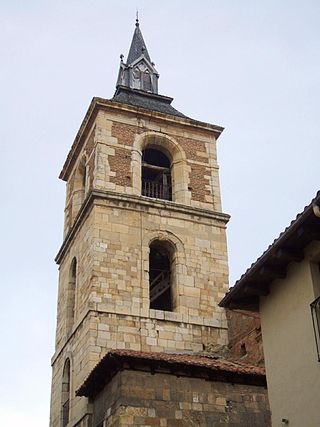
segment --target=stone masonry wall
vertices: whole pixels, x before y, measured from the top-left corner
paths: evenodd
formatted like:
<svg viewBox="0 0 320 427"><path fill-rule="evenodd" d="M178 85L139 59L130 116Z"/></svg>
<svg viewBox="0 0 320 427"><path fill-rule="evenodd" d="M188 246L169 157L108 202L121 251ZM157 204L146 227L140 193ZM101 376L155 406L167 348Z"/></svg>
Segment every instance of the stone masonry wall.
<svg viewBox="0 0 320 427"><path fill-rule="evenodd" d="M130 178L133 172L133 152L138 136L151 131L155 133L155 137L164 135L174 140L185 154L185 164L184 168L187 175L186 190L190 192L190 205L218 211L221 209L218 170L216 155L216 141L210 132L201 131L186 126L181 123L168 123L155 119L148 120L131 114L117 114L101 110L97 118L96 141L100 146L98 154L98 167L95 177L95 188L115 191L125 194L132 194L134 190Z"/></svg>
<svg viewBox="0 0 320 427"><path fill-rule="evenodd" d="M75 161L68 180L65 215L65 236L67 242L60 263L56 349L52 360L53 371L50 427L60 427L62 371L67 357L71 363L70 426L76 425L88 412L87 398L75 398L75 392L93 368L109 349L124 348L146 351L205 352L216 345L223 346L227 344L225 312L217 305L227 290L228 274L225 228L227 217L221 214L220 194L215 139L211 131L202 129L174 117L165 118L155 113L144 115L123 110L119 107L118 112L101 109L87 131L88 136ZM149 244L154 239L170 241L174 249L172 290L174 294L174 312L149 309ZM173 202L150 199L141 196L141 152L146 142L164 147L172 158ZM74 256L77 260L77 276L75 290L73 325L71 329L66 326L66 301L70 301L70 269ZM96 190L101 194L84 213L82 203L90 193ZM84 158L86 175L85 189L76 188L81 182L79 170ZM73 226L78 217L78 225ZM75 199L77 210L73 206Z"/></svg>
<svg viewBox="0 0 320 427"><path fill-rule="evenodd" d="M58 349L64 344L67 339L66 320L67 315L66 310L68 284L70 280L70 271L74 257L77 262L76 281L75 286L73 322L75 327L81 317L81 313L86 311L92 283L95 279L93 273L93 267L94 263L92 250L94 243L93 239L94 219L90 214L83 222L83 226L79 229L74 238L75 244L71 246L64 259L64 263L60 265L59 274L58 302L57 313L56 344L56 349Z"/></svg>
<svg viewBox="0 0 320 427"><path fill-rule="evenodd" d="M212 326L213 322L202 319L201 323L197 323L195 319L184 317L184 322L175 317L175 313L168 313L151 310L148 317L126 315L118 313L99 312L91 307L63 348L54 356L53 363L52 398L51 407L52 409L50 427L60 427L61 379L65 360L70 357L72 372L70 412L71 425L73 426L87 412L87 398L75 397L75 393L95 366L110 349L125 349L150 352L193 352L200 353L204 352L214 344L226 345L227 339L227 332L225 328Z"/></svg>
<svg viewBox="0 0 320 427"><path fill-rule="evenodd" d="M93 400L93 422L92 427L101 427L104 420L106 427L145 427L149 426L174 427L206 427L210 426L261 427L267 427L271 426L267 395L266 389L262 387L210 381L197 378L175 377L174 375L158 373L152 375L148 372L141 372L124 370L118 373L99 395Z"/></svg>
<svg viewBox="0 0 320 427"><path fill-rule="evenodd" d="M73 224L75 218L73 218L72 212L74 200L74 194L76 190L75 185L77 171L79 167L80 162L84 160L85 171L86 175L86 179L85 188L83 188L83 193L82 198L82 202L87 194L93 187L95 172L95 128L93 128L89 135L83 148L79 154L77 161L74 166L67 183L66 190L65 218L64 225L64 237L70 229Z"/></svg>
<svg viewBox="0 0 320 427"><path fill-rule="evenodd" d="M140 205L138 201L114 198L98 200L89 212L65 256L60 268L59 309L57 335L57 349L53 365L53 412L51 427L58 427L62 372L66 357L72 357L72 396L95 365L108 350L118 348L146 351L204 352L216 345L227 345L227 332L224 311L216 305L227 290L226 245L224 227L218 219L197 216L192 217L183 211L175 211L153 203ZM172 241L176 248L176 279L177 305L173 313L149 309L149 257L149 243L155 237ZM72 260L75 256L78 261L78 271L74 331L70 337L64 335L63 318L64 290L68 281ZM71 414L75 420L86 411L86 399L73 397L71 401Z"/></svg>
<svg viewBox="0 0 320 427"><path fill-rule="evenodd" d="M149 245L154 238L170 241L175 248L175 263L174 267L175 282L173 291L176 304L174 312L221 322L224 311L217 305L228 288L227 250L224 224L217 219L191 215L186 211L177 212L167 204L154 206L153 202L141 204L136 200L124 199L99 200L94 209L95 238L94 253L94 272L96 279L92 284L90 301L96 303L96 308L106 310L147 316L149 312Z"/></svg>

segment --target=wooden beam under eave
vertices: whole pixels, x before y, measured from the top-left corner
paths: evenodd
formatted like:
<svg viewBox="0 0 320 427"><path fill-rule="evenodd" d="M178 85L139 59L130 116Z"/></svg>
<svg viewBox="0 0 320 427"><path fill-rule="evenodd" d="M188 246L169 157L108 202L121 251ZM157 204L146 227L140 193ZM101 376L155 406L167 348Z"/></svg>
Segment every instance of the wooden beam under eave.
<svg viewBox="0 0 320 427"><path fill-rule="evenodd" d="M251 311L258 312L259 310L259 300L258 296L247 296L247 297L240 298L242 299L232 300L228 305L227 303L227 308L231 309L238 309Z"/></svg>
<svg viewBox="0 0 320 427"><path fill-rule="evenodd" d="M270 281L276 279L284 279L286 275L286 268L284 267L280 267L274 266L268 265L270 266L263 266L259 271L260 279L265 279L262 281Z"/></svg>
<svg viewBox="0 0 320 427"><path fill-rule="evenodd" d="M269 285L267 284L253 284L251 285L249 284L244 286L244 293L251 296L267 296L270 292Z"/></svg>
<svg viewBox="0 0 320 427"><path fill-rule="evenodd" d="M297 231L297 236L301 239L306 243L310 242L314 240L320 240L320 228L318 224L312 224L308 223L310 224L305 224L300 227Z"/></svg>
<svg viewBox="0 0 320 427"><path fill-rule="evenodd" d="M287 263L294 261L295 262L299 262L303 260L304 256L303 250L301 249L296 249L288 247L283 247L281 248L280 248L276 251L275 256L276 258Z"/></svg>

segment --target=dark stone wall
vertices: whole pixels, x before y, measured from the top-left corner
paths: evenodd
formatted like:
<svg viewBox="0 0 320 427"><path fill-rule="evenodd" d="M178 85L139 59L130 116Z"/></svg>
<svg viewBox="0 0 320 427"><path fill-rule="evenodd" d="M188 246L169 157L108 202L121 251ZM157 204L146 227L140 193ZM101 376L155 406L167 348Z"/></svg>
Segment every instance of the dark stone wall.
<svg viewBox="0 0 320 427"><path fill-rule="evenodd" d="M165 373L157 373L153 375L147 372L125 370L116 374L106 387L93 401L93 427L100 427L105 419L107 427L126 426L193 427L217 426L244 427L264 427L271 426L270 415L266 388L257 386L208 381L198 378L179 377Z"/></svg>

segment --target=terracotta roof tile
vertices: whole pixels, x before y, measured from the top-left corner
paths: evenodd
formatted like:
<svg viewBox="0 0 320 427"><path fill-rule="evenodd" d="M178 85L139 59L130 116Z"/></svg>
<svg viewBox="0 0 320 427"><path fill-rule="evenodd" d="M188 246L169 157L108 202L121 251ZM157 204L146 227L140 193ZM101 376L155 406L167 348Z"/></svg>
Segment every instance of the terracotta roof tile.
<svg viewBox="0 0 320 427"><path fill-rule="evenodd" d="M148 366L151 370L166 369L172 373L179 372L179 375L186 375L203 377L205 374L212 380L253 384L264 386L266 385L265 372L264 368L255 366L247 365L236 361L200 355L188 354L173 354L161 352L144 352L129 350L112 350L106 354L91 372L80 388L75 392L79 396L84 396L91 397L97 394L113 376L116 372L122 369L125 363L127 369L131 369L140 370L142 366Z"/></svg>
<svg viewBox="0 0 320 427"><path fill-rule="evenodd" d="M177 363L191 366L204 367L216 370L247 374L247 373L257 375L265 375L265 371L264 368L255 366L247 365L240 362L201 355L168 353L156 353L142 352L130 350L114 350L109 352L110 355L117 356L134 357L143 360L163 361L169 363Z"/></svg>

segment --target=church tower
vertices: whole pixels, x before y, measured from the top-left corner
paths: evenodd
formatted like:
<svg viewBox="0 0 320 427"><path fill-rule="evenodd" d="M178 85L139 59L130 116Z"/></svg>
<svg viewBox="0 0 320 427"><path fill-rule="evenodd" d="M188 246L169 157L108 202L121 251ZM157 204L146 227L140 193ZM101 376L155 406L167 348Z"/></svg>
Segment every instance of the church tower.
<svg viewBox="0 0 320 427"><path fill-rule="evenodd" d="M92 408L87 397L78 397L76 393L96 365L110 350L123 349L148 353L189 354L209 354L227 343L227 331L224 311L217 305L228 289L228 271L225 227L229 217L221 211L216 142L224 128L192 119L173 108L172 98L158 94L159 75L149 54L137 21L127 60L121 59L115 94L112 99L93 98L59 176L67 184L65 213L64 240L56 258L59 269L59 282L55 352L52 359L53 370L50 427L92 426Z"/></svg>

